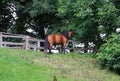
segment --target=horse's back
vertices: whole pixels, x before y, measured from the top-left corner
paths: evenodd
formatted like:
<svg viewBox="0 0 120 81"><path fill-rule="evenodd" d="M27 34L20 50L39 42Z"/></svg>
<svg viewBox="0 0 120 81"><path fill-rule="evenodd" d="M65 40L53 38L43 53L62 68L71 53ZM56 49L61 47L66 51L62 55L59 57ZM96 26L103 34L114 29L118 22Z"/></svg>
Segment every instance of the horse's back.
<svg viewBox="0 0 120 81"><path fill-rule="evenodd" d="M61 34L59 35L55 35L55 43L60 44L58 43L62 43L63 39L63 36Z"/></svg>
<svg viewBox="0 0 120 81"><path fill-rule="evenodd" d="M67 39L61 34L50 34L49 36L48 34L48 39L49 43L54 43L59 44L67 41Z"/></svg>

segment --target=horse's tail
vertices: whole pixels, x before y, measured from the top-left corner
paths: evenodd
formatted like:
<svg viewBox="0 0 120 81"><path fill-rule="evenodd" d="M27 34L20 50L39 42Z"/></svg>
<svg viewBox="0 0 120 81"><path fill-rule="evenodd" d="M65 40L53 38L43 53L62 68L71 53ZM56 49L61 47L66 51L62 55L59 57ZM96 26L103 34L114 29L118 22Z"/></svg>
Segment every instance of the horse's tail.
<svg viewBox="0 0 120 81"><path fill-rule="evenodd" d="M44 48L44 52L47 53L48 47L49 47L48 36L45 38Z"/></svg>

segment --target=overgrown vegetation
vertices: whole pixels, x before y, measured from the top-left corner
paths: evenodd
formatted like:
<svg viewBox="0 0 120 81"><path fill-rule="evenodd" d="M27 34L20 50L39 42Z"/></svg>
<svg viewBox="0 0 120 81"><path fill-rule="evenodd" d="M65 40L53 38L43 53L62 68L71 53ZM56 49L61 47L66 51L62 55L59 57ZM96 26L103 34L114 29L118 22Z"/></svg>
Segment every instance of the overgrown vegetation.
<svg viewBox="0 0 120 81"><path fill-rule="evenodd" d="M35 37L40 38L45 38L44 27L49 28L47 34L54 33L60 33L64 31L66 31L70 29L73 30L73 34L72 38L75 40L85 43L85 47L87 48L89 47L88 43L92 41L95 45L95 49L99 50L100 46L105 42L101 39L100 34L106 34L106 37L110 34L114 32L115 32L116 28L119 28L120 26L120 9L119 4L120 4L119 0L1 0L0 3L1 7L0 8L0 31L16 33L28 34ZM25 30L29 28L33 29L36 33L29 33ZM14 12L14 16L12 15Z"/></svg>
<svg viewBox="0 0 120 81"><path fill-rule="evenodd" d="M90 54L81 54L83 55L73 53L67 54L55 54L47 55L41 52L37 51L27 51L23 50L5 49L0 49L0 81L53 81L53 76L56 76L57 80L58 81L120 81L120 79L119 75L113 73L106 70L103 70L99 68L99 64L95 58L92 58Z"/></svg>
<svg viewBox="0 0 120 81"><path fill-rule="evenodd" d="M98 58L100 61L100 65L101 63L102 67L105 67L120 74L120 34L112 34L107 41L107 43L105 43L105 44L101 46L100 51L100 53L98 53Z"/></svg>

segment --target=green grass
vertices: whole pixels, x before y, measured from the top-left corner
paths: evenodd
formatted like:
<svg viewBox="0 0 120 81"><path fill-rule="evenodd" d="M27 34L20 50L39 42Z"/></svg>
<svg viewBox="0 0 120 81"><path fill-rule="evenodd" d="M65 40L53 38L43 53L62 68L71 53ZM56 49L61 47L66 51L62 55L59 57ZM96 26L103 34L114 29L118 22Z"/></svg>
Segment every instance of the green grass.
<svg viewBox="0 0 120 81"><path fill-rule="evenodd" d="M0 49L0 81L53 81L53 76L55 76L57 77L57 81L120 81L120 76L114 73L99 68L99 64L96 59L93 58L86 54L81 54L83 55L73 53L67 54L54 54L48 55L38 51L27 51L23 50L7 49Z"/></svg>

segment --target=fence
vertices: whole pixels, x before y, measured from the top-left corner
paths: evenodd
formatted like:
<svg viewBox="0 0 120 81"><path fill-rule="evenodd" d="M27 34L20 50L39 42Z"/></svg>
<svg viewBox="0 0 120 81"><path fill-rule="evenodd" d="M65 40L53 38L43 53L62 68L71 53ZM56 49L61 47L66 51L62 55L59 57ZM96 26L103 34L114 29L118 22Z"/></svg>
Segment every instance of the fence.
<svg viewBox="0 0 120 81"><path fill-rule="evenodd" d="M0 32L0 47L2 48L7 47L5 48L10 48L23 49L27 50L32 49L36 50L41 49L45 49L43 48L44 44L43 46L44 40L40 40L35 38L30 37L30 36L18 34L14 34L8 33Z"/></svg>
<svg viewBox="0 0 120 81"><path fill-rule="evenodd" d="M14 34L2 32L0 32L0 48L11 48L20 49L31 50L29 49L38 50L44 50L44 40L34 38L26 35L18 34ZM69 46L71 47L66 47L66 49L73 50L73 46ZM73 45L73 41L71 40L68 42L72 44L70 45ZM51 49L58 50L57 48L53 48Z"/></svg>
<svg viewBox="0 0 120 81"><path fill-rule="evenodd" d="M34 38L26 35L18 34L14 34L8 33L0 32L0 48L13 48L20 49L31 50L29 49L38 50L44 50L44 40ZM72 40L69 40L68 44L66 48L67 50L72 51L79 52L80 53L84 53L85 49L84 46L81 45L79 46L76 46L80 44L81 43L78 43ZM94 47L94 46L87 49L89 53L90 52L93 52L94 51ZM55 48L51 48L55 50L59 50L60 49ZM83 47L79 47L81 46L82 46Z"/></svg>

